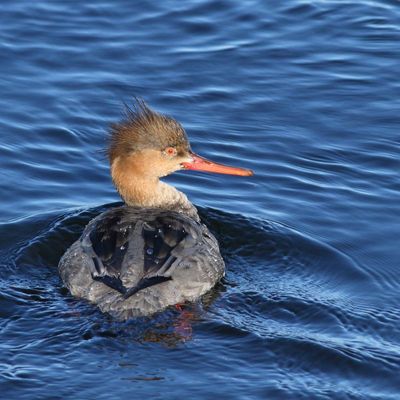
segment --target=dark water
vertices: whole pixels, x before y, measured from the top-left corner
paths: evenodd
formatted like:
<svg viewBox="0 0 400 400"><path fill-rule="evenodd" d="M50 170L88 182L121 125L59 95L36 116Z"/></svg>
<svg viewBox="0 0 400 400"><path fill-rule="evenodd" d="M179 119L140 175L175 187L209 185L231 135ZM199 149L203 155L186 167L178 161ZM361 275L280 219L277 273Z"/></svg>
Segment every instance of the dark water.
<svg viewBox="0 0 400 400"><path fill-rule="evenodd" d="M400 3L396 1L250 1L246 2L195 0L181 2L101 1L40 1L2 1L0 16L0 174L1 178L0 217L0 392L3 399L113 399L130 398L181 399L400 399L400 67ZM227 278L199 304L187 305L182 311L170 310L152 318L119 323L97 311L93 306L71 297L63 287L56 270L59 258L91 218L119 199L110 181L107 162L102 152L109 124L120 117L122 101L129 102L133 95L143 96L154 109L176 116L184 125L197 152L221 162L232 162L256 170L253 179L181 173L168 178L199 207L203 218L219 238L227 266Z"/></svg>

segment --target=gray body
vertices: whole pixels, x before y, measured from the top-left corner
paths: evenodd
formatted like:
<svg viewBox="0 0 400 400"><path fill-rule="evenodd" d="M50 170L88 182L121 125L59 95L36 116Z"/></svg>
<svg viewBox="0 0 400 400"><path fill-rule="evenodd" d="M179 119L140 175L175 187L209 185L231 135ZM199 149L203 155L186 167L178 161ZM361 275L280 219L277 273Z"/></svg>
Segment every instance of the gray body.
<svg viewBox="0 0 400 400"><path fill-rule="evenodd" d="M150 315L173 305L187 301L194 301L211 289L224 276L224 264L217 241L204 224L198 221L197 212L194 216L179 212L123 206L109 210L95 218L88 224L80 238L65 253L59 263L59 272L64 283L73 295L87 300L97 305L102 312L106 312L120 319Z"/></svg>

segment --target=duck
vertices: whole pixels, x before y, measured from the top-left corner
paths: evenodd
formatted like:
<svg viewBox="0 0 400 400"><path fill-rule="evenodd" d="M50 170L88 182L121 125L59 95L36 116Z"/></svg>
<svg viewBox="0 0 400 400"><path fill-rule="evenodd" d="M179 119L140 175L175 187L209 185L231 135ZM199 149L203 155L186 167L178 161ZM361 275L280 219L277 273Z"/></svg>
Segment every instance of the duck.
<svg viewBox="0 0 400 400"><path fill-rule="evenodd" d="M112 180L123 201L123 205L111 208L92 219L84 229L81 237L70 246L59 261L58 270L63 283L73 296L86 300L96 305L101 311L121 320L150 316L173 306L196 301L216 285L225 274L225 266L217 240L200 218L197 210L184 193L160 179L177 171L188 170L250 177L254 173L248 169L229 166L213 162L196 154L192 150L186 133L182 125L173 118L154 111L142 99L135 99L133 106L127 107L122 121L111 125L109 140L108 155Z"/></svg>

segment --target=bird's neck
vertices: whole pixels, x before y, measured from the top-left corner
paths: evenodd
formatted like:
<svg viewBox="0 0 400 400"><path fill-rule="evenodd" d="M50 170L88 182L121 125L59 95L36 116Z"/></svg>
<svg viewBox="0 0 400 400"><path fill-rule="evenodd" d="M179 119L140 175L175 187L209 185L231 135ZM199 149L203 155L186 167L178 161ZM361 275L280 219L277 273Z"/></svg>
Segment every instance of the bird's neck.
<svg viewBox="0 0 400 400"><path fill-rule="evenodd" d="M119 193L126 204L130 206L149 208L159 208L165 210L170 210L184 213L197 220L199 219L196 209L184 194L172 186L160 181L158 177L139 174L138 171L131 170L126 164L124 166L118 159L113 162L111 169L111 173L113 181Z"/></svg>

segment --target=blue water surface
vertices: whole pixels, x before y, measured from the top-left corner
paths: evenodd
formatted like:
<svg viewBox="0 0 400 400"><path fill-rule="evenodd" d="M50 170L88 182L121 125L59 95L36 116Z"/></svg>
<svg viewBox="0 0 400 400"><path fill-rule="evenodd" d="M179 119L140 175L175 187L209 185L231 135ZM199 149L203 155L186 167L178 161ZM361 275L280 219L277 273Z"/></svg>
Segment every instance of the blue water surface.
<svg viewBox="0 0 400 400"><path fill-rule="evenodd" d="M0 24L0 392L3 399L209 399L400 399L400 4L397 0L236 1L108 1L6 0L1 3ZM210 159L254 169L255 177L243 178L184 172L166 178L187 194L200 210L203 219L218 237L227 266L227 277L198 304L184 306L183 310L170 310L150 318L119 323L82 300L74 299L64 288L57 271L58 260L91 218L120 199L111 183L105 150L109 125L121 117L122 104L131 102L134 95L142 97L156 110L176 117L186 129L195 151Z"/></svg>

